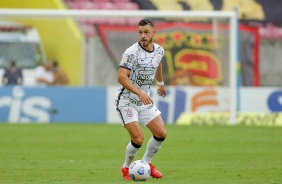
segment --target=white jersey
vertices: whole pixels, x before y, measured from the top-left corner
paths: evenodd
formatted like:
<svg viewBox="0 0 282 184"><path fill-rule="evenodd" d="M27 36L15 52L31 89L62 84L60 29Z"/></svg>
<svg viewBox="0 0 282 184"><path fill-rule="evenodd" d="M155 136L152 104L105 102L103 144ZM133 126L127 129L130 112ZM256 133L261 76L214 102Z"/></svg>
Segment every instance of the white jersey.
<svg viewBox="0 0 282 184"><path fill-rule="evenodd" d="M44 67L45 66L39 66L35 68L35 80L36 84L41 85L47 85L43 83L38 83L36 80L40 78L44 79L45 80L50 83L52 83L54 80L54 76L52 71L46 71Z"/></svg>
<svg viewBox="0 0 282 184"><path fill-rule="evenodd" d="M164 54L164 49L160 45L153 43L154 48L153 51L149 51L142 48L138 42L127 49L124 53L120 62L119 66L130 70L129 80L138 88L146 94L150 95L150 90L149 92L151 86L154 82L156 72L159 65ZM143 104L136 94L130 92L122 86L118 91L116 98L117 105L119 100L127 100L134 105L138 105L139 106Z"/></svg>

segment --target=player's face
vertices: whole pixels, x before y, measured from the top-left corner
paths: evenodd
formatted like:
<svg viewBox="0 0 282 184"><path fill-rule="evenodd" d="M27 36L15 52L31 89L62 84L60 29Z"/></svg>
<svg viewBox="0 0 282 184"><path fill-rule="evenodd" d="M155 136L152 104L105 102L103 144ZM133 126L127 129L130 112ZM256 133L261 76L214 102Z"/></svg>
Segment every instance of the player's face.
<svg viewBox="0 0 282 184"><path fill-rule="evenodd" d="M149 25L144 25L146 26L139 26L139 42L143 48L149 49L151 48L147 48L151 46L152 46L153 38L153 37L155 33L155 32L154 28Z"/></svg>

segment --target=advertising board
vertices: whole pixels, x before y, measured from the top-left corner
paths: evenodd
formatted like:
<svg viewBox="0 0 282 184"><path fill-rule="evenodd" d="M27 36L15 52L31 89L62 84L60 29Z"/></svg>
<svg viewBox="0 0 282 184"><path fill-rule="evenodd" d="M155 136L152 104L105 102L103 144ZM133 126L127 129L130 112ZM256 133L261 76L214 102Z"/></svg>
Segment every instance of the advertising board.
<svg viewBox="0 0 282 184"><path fill-rule="evenodd" d="M0 88L0 122L21 123L47 123L51 122L68 123L106 123L106 89L103 87L88 88L72 87L21 87L17 86L15 87L4 87Z"/></svg>

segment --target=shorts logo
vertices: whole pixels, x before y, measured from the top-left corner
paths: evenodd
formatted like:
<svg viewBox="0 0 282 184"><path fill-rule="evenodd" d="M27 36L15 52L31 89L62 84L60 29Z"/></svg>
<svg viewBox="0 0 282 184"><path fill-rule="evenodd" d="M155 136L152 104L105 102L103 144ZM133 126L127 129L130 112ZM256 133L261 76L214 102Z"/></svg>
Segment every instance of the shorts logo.
<svg viewBox="0 0 282 184"><path fill-rule="evenodd" d="M125 110L127 113L128 118L129 117L133 117L133 113L131 108L129 108Z"/></svg>

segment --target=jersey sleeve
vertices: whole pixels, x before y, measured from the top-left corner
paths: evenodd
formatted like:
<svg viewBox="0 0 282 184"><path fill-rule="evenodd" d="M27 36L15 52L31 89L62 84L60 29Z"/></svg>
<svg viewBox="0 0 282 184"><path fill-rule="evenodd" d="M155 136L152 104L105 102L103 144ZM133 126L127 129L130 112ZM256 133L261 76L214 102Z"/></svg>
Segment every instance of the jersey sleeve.
<svg viewBox="0 0 282 184"><path fill-rule="evenodd" d="M125 68L129 70L131 70L136 58L134 54L134 52L132 48L133 47L129 48L123 53L121 61L119 65L121 67Z"/></svg>
<svg viewBox="0 0 282 184"><path fill-rule="evenodd" d="M160 46L159 49L159 51L158 51L160 55L160 61L158 62L161 62L164 55L164 51L163 47Z"/></svg>

